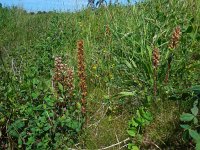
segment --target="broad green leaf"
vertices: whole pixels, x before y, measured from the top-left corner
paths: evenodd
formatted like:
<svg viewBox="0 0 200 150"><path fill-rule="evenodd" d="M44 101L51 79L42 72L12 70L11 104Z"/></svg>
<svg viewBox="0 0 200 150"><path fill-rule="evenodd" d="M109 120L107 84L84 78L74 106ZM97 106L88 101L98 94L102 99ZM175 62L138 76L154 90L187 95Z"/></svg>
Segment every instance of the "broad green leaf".
<svg viewBox="0 0 200 150"><path fill-rule="evenodd" d="M185 113L184 113L180 116L180 120L183 121L189 121L193 120L194 116L193 114Z"/></svg>
<svg viewBox="0 0 200 150"><path fill-rule="evenodd" d="M200 150L200 141L198 141L196 145L195 150Z"/></svg>
<svg viewBox="0 0 200 150"><path fill-rule="evenodd" d="M76 130L78 132L80 129L81 125L78 121L70 119L67 119L66 121L66 125L71 128ZM65 121L63 120L62 120L63 122Z"/></svg>
<svg viewBox="0 0 200 150"><path fill-rule="evenodd" d="M135 128L134 128L127 130L128 134L133 137L135 137L136 133L137 132Z"/></svg>
<svg viewBox="0 0 200 150"><path fill-rule="evenodd" d="M192 128L188 125L180 125L182 128L188 130Z"/></svg>
<svg viewBox="0 0 200 150"><path fill-rule="evenodd" d="M197 106L194 106L191 110L191 111L194 116L197 116L198 112L198 110Z"/></svg>
<svg viewBox="0 0 200 150"><path fill-rule="evenodd" d="M193 107L194 107L198 105L198 100L196 100L195 102L194 100Z"/></svg>
<svg viewBox="0 0 200 150"><path fill-rule="evenodd" d="M30 138L29 136L27 143L25 144L30 145L31 145L35 142L35 138L32 136Z"/></svg>
<svg viewBox="0 0 200 150"><path fill-rule="evenodd" d="M74 129L80 128L79 127L79 122L77 121L72 121L72 123L71 127Z"/></svg>
<svg viewBox="0 0 200 150"><path fill-rule="evenodd" d="M146 122L146 120L144 118L140 117L139 117L135 119L138 124L142 126L145 126Z"/></svg>
<svg viewBox="0 0 200 150"><path fill-rule="evenodd" d="M139 150L138 146L132 146L132 149L130 150Z"/></svg>
<svg viewBox="0 0 200 150"><path fill-rule="evenodd" d="M193 117L195 118L193 120L195 125L199 124L198 123L198 121L197 117Z"/></svg>
<svg viewBox="0 0 200 150"><path fill-rule="evenodd" d="M134 145L133 143L128 143L128 149L131 150Z"/></svg>
<svg viewBox="0 0 200 150"><path fill-rule="evenodd" d="M9 135L14 137L18 138L18 134L13 128L11 129L8 128L8 131Z"/></svg>
<svg viewBox="0 0 200 150"><path fill-rule="evenodd" d="M190 136L197 142L199 142L200 140L200 134L198 134L198 132L194 130L191 130L190 128L189 132Z"/></svg>
<svg viewBox="0 0 200 150"><path fill-rule="evenodd" d="M153 120L153 118L150 112L145 112L145 114L144 112L142 116L143 116L146 120L151 121Z"/></svg>
<svg viewBox="0 0 200 150"><path fill-rule="evenodd" d="M131 125L135 127L139 126L138 125L138 122L137 124L133 118L131 121Z"/></svg>

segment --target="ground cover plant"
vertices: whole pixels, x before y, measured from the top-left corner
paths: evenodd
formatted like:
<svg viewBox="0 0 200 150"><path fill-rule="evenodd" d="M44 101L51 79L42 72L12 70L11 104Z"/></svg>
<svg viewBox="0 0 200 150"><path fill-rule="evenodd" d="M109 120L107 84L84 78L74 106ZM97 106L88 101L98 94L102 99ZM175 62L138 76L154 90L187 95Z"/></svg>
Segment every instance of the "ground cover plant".
<svg viewBox="0 0 200 150"><path fill-rule="evenodd" d="M20 8L4 8L0 7L0 141L0 149L129 149L133 150L140 149L199 149L200 133L199 119L200 95L200 2L196 0L181 1L177 0L147 0L133 5L124 6L118 5L101 6L97 9L87 8L78 12L49 12L29 13Z"/></svg>

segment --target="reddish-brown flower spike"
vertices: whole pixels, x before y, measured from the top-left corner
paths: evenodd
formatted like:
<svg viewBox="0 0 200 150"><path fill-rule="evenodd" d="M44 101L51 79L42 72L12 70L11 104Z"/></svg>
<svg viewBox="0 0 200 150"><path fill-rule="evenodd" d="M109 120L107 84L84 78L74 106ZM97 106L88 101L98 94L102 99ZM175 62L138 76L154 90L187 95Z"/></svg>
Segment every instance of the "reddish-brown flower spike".
<svg viewBox="0 0 200 150"><path fill-rule="evenodd" d="M153 65L154 71L153 69L154 73L154 76L153 74L154 80L154 96L156 96L157 90L157 83L156 85L157 79L157 70L159 63L160 59L160 55L159 50L158 48L154 48L153 51L153 56L152 54L153 59L152 57L153 61Z"/></svg>
<svg viewBox="0 0 200 150"><path fill-rule="evenodd" d="M81 98L82 106L82 113L85 114L86 112L86 102L87 104L86 97L87 93L86 78L85 71L84 56L83 41L81 40L77 42L78 56L77 55L78 61L78 75L80 80L79 85L80 86L82 99Z"/></svg>
<svg viewBox="0 0 200 150"><path fill-rule="evenodd" d="M54 66L54 71L53 82L53 86L57 92L58 90L58 82L61 82L62 78L62 73L63 69L62 65L62 61L61 57L55 57Z"/></svg>
<svg viewBox="0 0 200 150"><path fill-rule="evenodd" d="M157 68L159 63L160 57L159 49L158 48L154 48L153 53L153 64L154 68Z"/></svg>
<svg viewBox="0 0 200 150"><path fill-rule="evenodd" d="M169 46L170 49L175 49L177 46L180 39L181 33L181 28L180 27L176 27L172 35L171 40Z"/></svg>

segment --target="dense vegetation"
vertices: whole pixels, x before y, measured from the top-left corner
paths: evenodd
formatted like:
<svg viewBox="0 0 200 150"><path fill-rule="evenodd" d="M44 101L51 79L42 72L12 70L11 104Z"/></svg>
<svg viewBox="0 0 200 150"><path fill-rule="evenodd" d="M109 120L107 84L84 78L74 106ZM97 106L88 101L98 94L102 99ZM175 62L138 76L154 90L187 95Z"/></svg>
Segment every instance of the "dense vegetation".
<svg viewBox="0 0 200 150"><path fill-rule="evenodd" d="M88 8L79 12L69 13L55 12L32 14L18 8L0 8L0 141L0 149L65 149L72 148L79 149L83 148L92 149L195 149L200 150L200 125L199 121L200 91L200 0L148 0L132 6L122 6L118 5L100 8L93 10Z"/></svg>

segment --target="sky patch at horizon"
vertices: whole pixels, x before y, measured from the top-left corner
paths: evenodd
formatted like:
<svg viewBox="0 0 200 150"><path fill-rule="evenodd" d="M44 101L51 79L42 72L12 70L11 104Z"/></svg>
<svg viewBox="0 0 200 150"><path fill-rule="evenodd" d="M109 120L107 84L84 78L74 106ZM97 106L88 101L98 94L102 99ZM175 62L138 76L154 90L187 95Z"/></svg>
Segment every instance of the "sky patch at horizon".
<svg viewBox="0 0 200 150"><path fill-rule="evenodd" d="M54 11L52 10L61 11L72 11L79 10L82 8L87 6L88 0L0 0L0 3L7 7L14 6L22 7L24 9L29 12L34 11L32 12L41 11ZM127 0L120 0L118 1L122 4L126 4L127 2ZM131 0L132 3L136 2L134 1L136 0ZM113 2L116 0L112 0Z"/></svg>

